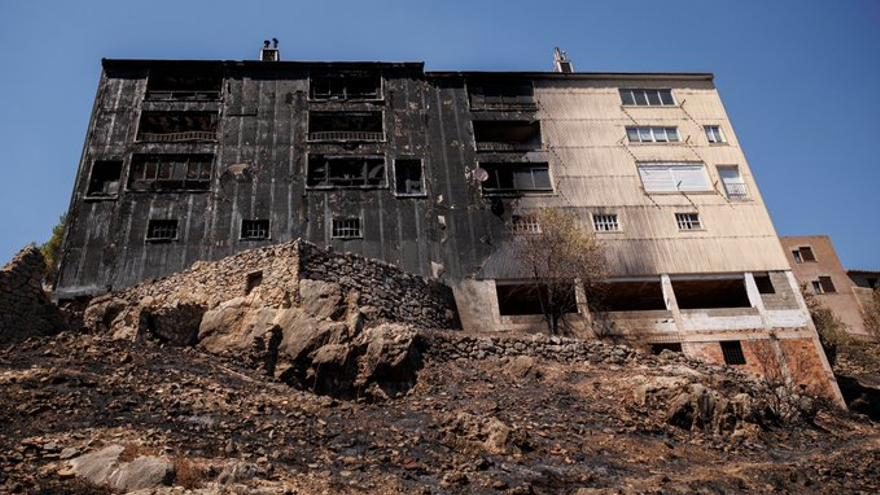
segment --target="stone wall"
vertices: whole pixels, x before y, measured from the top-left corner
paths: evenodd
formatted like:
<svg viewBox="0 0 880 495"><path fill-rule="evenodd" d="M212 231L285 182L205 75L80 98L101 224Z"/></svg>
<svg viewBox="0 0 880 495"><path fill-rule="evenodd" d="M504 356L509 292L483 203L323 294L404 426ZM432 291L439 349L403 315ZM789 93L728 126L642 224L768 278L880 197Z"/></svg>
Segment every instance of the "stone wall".
<svg viewBox="0 0 880 495"><path fill-rule="evenodd" d="M45 268L45 261L39 250L33 246L28 246L18 253L0 272L0 344L5 344L36 335L47 335L61 328L62 320L57 309L49 300L42 287L42 279Z"/></svg>

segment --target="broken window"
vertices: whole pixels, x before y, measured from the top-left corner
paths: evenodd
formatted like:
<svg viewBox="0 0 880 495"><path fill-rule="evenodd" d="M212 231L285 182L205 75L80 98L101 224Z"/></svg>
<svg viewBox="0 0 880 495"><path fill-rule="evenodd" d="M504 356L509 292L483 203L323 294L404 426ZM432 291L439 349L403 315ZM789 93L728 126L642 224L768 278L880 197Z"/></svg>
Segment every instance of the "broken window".
<svg viewBox="0 0 880 495"><path fill-rule="evenodd" d="M541 148L541 137L540 124L537 120L533 122L525 121L473 121L473 127L476 146L477 151L527 151Z"/></svg>
<svg viewBox="0 0 880 495"><path fill-rule="evenodd" d="M675 216L678 227L681 230L702 230L703 228L698 213L676 213Z"/></svg>
<svg viewBox="0 0 880 495"><path fill-rule="evenodd" d="M668 350L672 352L681 353L682 351L682 343L655 343L651 344L651 354L657 355L661 354L664 350Z"/></svg>
<svg viewBox="0 0 880 495"><path fill-rule="evenodd" d="M191 68L184 69L171 67L155 67L150 70L147 86L146 99L151 100L215 100L219 99L222 80L219 70L213 69L195 70Z"/></svg>
<svg viewBox="0 0 880 495"><path fill-rule="evenodd" d="M184 155L180 154L159 154L155 155L135 154L132 158L131 169L129 175L128 188L132 191L144 192L179 191L185 190L200 191L208 190L210 186L213 155L203 154Z"/></svg>
<svg viewBox="0 0 880 495"><path fill-rule="evenodd" d="M725 363L729 365L743 365L747 363L743 352L742 346L740 341L722 341L720 344Z"/></svg>
<svg viewBox="0 0 880 495"><path fill-rule="evenodd" d="M743 278L731 278L729 279L672 280L673 290L680 309L742 308L751 306L745 286Z"/></svg>
<svg viewBox="0 0 880 495"><path fill-rule="evenodd" d="M620 227L617 214L592 214L593 220L594 230L598 232L615 232L620 230Z"/></svg>
<svg viewBox="0 0 880 495"><path fill-rule="evenodd" d="M513 215L511 221L508 225L508 231L513 234L541 234L541 228L537 219L531 215Z"/></svg>
<svg viewBox="0 0 880 495"><path fill-rule="evenodd" d="M775 294L775 289L773 285L769 274L754 274L754 278L759 294Z"/></svg>
<svg viewBox="0 0 880 495"><path fill-rule="evenodd" d="M308 139L312 141L382 141L384 137L382 112L309 112L309 128Z"/></svg>
<svg viewBox="0 0 880 495"><path fill-rule="evenodd" d="M347 239L362 238L361 221L359 217L347 217L345 218L333 218L331 228L331 237L339 239Z"/></svg>
<svg viewBox="0 0 880 495"><path fill-rule="evenodd" d="M816 257L815 257L811 247L807 246L802 246L792 252L797 263L810 262L816 262Z"/></svg>
<svg viewBox="0 0 880 495"><path fill-rule="evenodd" d="M548 301L548 289L546 285L519 283L496 282L496 291L500 314L504 316L525 315L544 315L541 304L541 300ZM573 313L577 311L574 286L572 285L570 291L566 290L564 297L568 298L556 307L565 308L566 312Z"/></svg>
<svg viewBox="0 0 880 495"><path fill-rule="evenodd" d="M482 192L487 195L508 194L515 194L535 192L552 192L553 189L550 180L548 164L535 162L518 162L514 163L486 163L479 166L487 172L488 177L482 184Z"/></svg>
<svg viewBox="0 0 880 495"><path fill-rule="evenodd" d="M312 99L319 100L372 100L381 99L381 76L377 74L342 73L329 75L316 75L310 78L310 94Z"/></svg>
<svg viewBox="0 0 880 495"><path fill-rule="evenodd" d="M149 242L166 242L174 240L177 238L177 232L178 220L149 220L148 223L146 239Z"/></svg>
<svg viewBox="0 0 880 495"><path fill-rule="evenodd" d="M534 109L535 107L532 82L528 81L474 81L468 83L471 107L475 109Z"/></svg>
<svg viewBox="0 0 880 495"><path fill-rule="evenodd" d="M395 191L398 196L420 196L425 194L423 179L422 161L418 159L396 159L394 163L395 171Z"/></svg>
<svg viewBox="0 0 880 495"><path fill-rule="evenodd" d="M146 111L141 114L137 140L148 142L178 142L211 141L216 139L218 116L215 112L172 112Z"/></svg>
<svg viewBox="0 0 880 495"><path fill-rule="evenodd" d="M86 196L91 198L112 197L116 196L119 192L120 180L123 163L121 160L98 160L93 163L89 180Z"/></svg>
<svg viewBox="0 0 880 495"><path fill-rule="evenodd" d="M813 287L815 293L819 294L830 293L835 293L836 289L830 276L819 276L818 279L812 282Z"/></svg>
<svg viewBox="0 0 880 495"><path fill-rule="evenodd" d="M386 183L385 176L385 159L381 157L335 156L311 154L308 160L307 187L384 187Z"/></svg>
<svg viewBox="0 0 880 495"><path fill-rule="evenodd" d="M619 91L623 105L634 106L675 106L675 101L670 89L641 89L621 88Z"/></svg>
<svg viewBox="0 0 880 495"><path fill-rule="evenodd" d="M631 281L609 282L603 285L597 295L600 299L598 306L601 310L610 312L663 310L667 309L660 280L652 280L650 281Z"/></svg>
<svg viewBox="0 0 880 495"><path fill-rule="evenodd" d="M254 220L243 219L241 227L241 239L246 240L250 240L269 239L269 219L252 219Z"/></svg>

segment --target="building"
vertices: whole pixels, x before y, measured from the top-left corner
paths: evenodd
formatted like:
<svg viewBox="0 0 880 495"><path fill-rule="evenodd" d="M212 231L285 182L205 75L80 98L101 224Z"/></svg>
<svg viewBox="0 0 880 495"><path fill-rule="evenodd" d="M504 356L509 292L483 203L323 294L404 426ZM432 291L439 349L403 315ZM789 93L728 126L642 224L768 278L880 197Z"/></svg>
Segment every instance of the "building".
<svg viewBox="0 0 880 495"><path fill-rule="evenodd" d="M862 281L866 285L871 279L871 272L854 272L852 277L842 266L829 235L818 236L782 237L781 242L790 260L794 276L805 290L815 295L817 301L830 310L846 327L847 332L852 336L863 339L871 338L864 321L862 305L859 298L859 286L855 281Z"/></svg>
<svg viewBox="0 0 880 495"><path fill-rule="evenodd" d="M576 73L563 53L557 53L556 72L426 72L422 63L283 62L277 49L266 46L258 61L105 60L72 200L56 294L62 299L90 295L182 270L197 260L214 260L247 248L299 238L391 262L419 275L439 277L454 289L463 327L475 330L529 330L542 323L532 304L516 298L530 282L522 277L505 247L507 238L536 229L527 214L537 208L560 208L574 213L607 245L610 281L604 318L617 335L760 371L766 365L786 371L788 377L817 389L837 389L771 221L710 73ZM799 373L786 360L803 364Z"/></svg>

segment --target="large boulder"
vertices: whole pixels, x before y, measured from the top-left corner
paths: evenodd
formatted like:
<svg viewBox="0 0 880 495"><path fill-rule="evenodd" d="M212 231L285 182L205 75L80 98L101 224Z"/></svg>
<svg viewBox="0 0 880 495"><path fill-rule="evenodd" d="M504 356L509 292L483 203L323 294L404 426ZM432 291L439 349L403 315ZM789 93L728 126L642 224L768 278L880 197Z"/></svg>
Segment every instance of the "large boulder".
<svg viewBox="0 0 880 495"><path fill-rule="evenodd" d="M256 339L261 339L271 330L277 313L276 309L263 307L252 308L247 298L241 297L224 302L215 308L204 313L199 326L198 335L198 346L212 353L221 354L232 352L238 353L252 348Z"/></svg>
<svg viewBox="0 0 880 495"><path fill-rule="evenodd" d="M62 472L62 474L71 474L94 485L125 493L137 490L148 489L171 484L174 478L174 468L172 463L167 459L155 456L140 456L130 461L120 460L125 448L120 445L111 445L98 451L86 454L69 461L69 469Z"/></svg>

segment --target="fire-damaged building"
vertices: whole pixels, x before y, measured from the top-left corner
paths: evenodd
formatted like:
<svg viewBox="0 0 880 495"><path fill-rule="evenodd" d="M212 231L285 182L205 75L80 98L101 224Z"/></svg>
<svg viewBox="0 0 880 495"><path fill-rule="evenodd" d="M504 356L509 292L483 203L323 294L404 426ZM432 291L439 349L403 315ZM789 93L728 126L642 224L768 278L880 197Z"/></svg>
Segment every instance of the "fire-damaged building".
<svg viewBox="0 0 880 495"><path fill-rule="evenodd" d="M466 330L529 330L543 324L517 288L527 284L505 254L505 240L540 228L527 213L544 207L571 211L605 246L609 274L602 317L619 336L760 372L771 366L795 381L836 396L836 384L762 198L710 73L574 73L571 62L558 50L554 72L429 72L419 63L281 61L278 48L266 46L255 61L105 60L73 194L55 296L64 299L93 295L181 271L197 261L220 259L243 249L301 239L393 263L412 273L439 278L453 289L461 322Z"/></svg>

